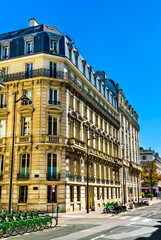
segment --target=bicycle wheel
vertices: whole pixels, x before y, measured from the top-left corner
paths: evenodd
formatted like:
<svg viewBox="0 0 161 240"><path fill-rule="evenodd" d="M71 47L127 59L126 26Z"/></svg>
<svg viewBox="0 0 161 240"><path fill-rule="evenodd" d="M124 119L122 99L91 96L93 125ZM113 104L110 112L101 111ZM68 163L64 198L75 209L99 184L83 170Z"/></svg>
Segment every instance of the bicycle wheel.
<svg viewBox="0 0 161 240"><path fill-rule="evenodd" d="M34 231L35 227L35 223L33 222L27 222L28 227L27 228L27 233L32 233L30 232Z"/></svg>
<svg viewBox="0 0 161 240"><path fill-rule="evenodd" d="M13 229L12 236L15 236L19 234L21 230L21 228L20 224L16 223L12 223L13 225Z"/></svg>
<svg viewBox="0 0 161 240"><path fill-rule="evenodd" d="M41 224L39 231L40 230L41 231L45 229L47 224L48 223L44 220L46 219L39 219Z"/></svg>
<svg viewBox="0 0 161 240"><path fill-rule="evenodd" d="M20 234L19 232L20 236L21 235L26 233L28 229L28 227L27 223L25 224L21 224Z"/></svg>
<svg viewBox="0 0 161 240"><path fill-rule="evenodd" d="M54 228L56 225L56 218L52 218L51 220L52 224L51 222L51 228Z"/></svg>
<svg viewBox="0 0 161 240"><path fill-rule="evenodd" d="M3 226L4 225L0 224L0 239L3 235Z"/></svg>
<svg viewBox="0 0 161 240"><path fill-rule="evenodd" d="M3 237L6 238L7 238L12 235L13 230L13 226L11 224L7 226L4 226L3 224Z"/></svg>

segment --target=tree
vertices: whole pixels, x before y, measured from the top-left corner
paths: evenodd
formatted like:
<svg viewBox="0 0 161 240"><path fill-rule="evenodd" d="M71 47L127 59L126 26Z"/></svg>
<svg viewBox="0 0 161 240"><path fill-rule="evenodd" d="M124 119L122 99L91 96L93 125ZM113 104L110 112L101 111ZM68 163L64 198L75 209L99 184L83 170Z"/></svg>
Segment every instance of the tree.
<svg viewBox="0 0 161 240"><path fill-rule="evenodd" d="M152 194L152 190L154 186L156 186L161 179L161 173L160 175L157 171L158 168L155 162L153 161L147 161L147 163L146 161L142 167L142 178L144 179L144 183L141 185L144 187L149 187L151 188L151 192Z"/></svg>

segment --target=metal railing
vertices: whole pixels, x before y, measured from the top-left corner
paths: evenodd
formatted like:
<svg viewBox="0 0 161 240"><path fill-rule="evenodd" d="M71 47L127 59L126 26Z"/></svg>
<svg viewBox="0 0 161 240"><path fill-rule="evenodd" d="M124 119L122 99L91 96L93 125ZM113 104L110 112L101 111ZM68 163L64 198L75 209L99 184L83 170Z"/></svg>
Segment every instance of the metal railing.
<svg viewBox="0 0 161 240"><path fill-rule="evenodd" d="M60 79L69 80L78 88L85 92L89 99L94 101L97 105L98 106L107 114L119 125L120 125L120 123L100 102L98 102L96 98L90 94L90 92L85 89L85 87L80 85L75 77L70 74L70 73L62 71L51 71L51 69L41 68L39 69L34 69L31 71L25 71L16 73L8 74L5 77L5 82L12 81L20 80L28 78L42 77L48 77Z"/></svg>
<svg viewBox="0 0 161 240"><path fill-rule="evenodd" d="M29 173L18 173L17 175L17 179L20 180L20 179L27 180L29 179Z"/></svg>
<svg viewBox="0 0 161 240"><path fill-rule="evenodd" d="M48 100L49 104L54 105L60 105L60 101L56 101L50 100L49 101Z"/></svg>
<svg viewBox="0 0 161 240"><path fill-rule="evenodd" d="M60 173L53 174L51 173L47 173L47 180L50 181L59 181L60 179Z"/></svg>

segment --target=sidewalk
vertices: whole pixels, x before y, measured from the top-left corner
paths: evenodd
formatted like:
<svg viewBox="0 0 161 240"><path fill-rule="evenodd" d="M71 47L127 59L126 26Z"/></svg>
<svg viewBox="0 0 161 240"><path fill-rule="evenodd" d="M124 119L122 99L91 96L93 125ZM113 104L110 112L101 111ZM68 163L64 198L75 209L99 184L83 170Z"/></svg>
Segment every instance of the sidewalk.
<svg viewBox="0 0 161 240"><path fill-rule="evenodd" d="M103 211L104 207L98 207L96 211L90 211L88 215L86 212L86 210L80 211L71 212L63 213L59 213L59 227L61 224L65 224L69 219L69 221L75 218L79 219L84 218L88 219L93 218L98 218L102 219L104 218L108 218L114 215L112 214L104 214ZM150 199L143 198L145 199L142 200L148 200L149 202L149 206L154 205L158 203L161 203L161 199L153 198L152 202ZM135 209L137 209L139 208L134 208L134 209L128 209L129 213L131 211L135 211ZM138 207L140 208L149 207L145 205L141 207ZM122 214L124 214L123 212Z"/></svg>

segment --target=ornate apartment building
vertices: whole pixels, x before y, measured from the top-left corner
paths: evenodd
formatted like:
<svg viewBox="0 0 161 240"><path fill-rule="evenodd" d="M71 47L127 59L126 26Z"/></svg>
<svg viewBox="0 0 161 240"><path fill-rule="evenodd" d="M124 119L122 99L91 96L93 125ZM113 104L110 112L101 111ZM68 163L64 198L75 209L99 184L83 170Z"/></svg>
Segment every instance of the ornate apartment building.
<svg viewBox="0 0 161 240"><path fill-rule="evenodd" d="M104 203L114 201L122 202L124 189L124 194L128 196L129 187L133 186L133 199L137 199L138 183L140 187L140 169L138 155L138 135L139 127L137 121L137 115L125 100L122 92L114 82L106 78L105 72L94 72L92 67L88 65L82 57L69 36L65 36L54 27L38 23L35 19L31 19L29 28L23 29L8 33L0 34L0 81L4 83L4 87L0 91L0 165L1 169L0 182L0 206L8 207L9 198L10 176L12 148L12 138L14 111L14 93L18 99L25 94L31 100L27 102L17 102L16 107L15 138L13 177L12 205L22 210L37 209L44 211L51 211L52 205L52 182L57 186L54 195L54 204L58 204L62 211L69 211L86 209L87 199L87 142L89 161L88 169L89 173L89 206L103 206ZM127 172L126 184L123 184L122 177ZM125 128L129 122L130 132ZM124 120L124 126L120 125ZM124 138L121 136L124 131Z"/></svg>

